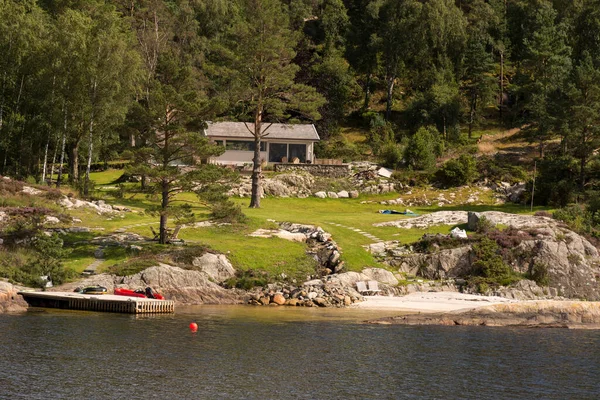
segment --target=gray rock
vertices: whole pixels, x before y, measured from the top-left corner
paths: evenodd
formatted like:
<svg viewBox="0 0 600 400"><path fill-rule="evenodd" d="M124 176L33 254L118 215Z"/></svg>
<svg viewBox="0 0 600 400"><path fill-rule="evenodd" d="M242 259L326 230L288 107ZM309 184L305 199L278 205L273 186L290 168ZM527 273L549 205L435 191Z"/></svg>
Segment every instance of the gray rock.
<svg viewBox="0 0 600 400"><path fill-rule="evenodd" d="M338 197L337 193L333 192L328 192L327 195L329 198L338 198Z"/></svg>
<svg viewBox="0 0 600 400"><path fill-rule="evenodd" d="M60 223L60 220L56 217L48 215L47 215L44 222L50 224L56 224Z"/></svg>
<svg viewBox="0 0 600 400"><path fill-rule="evenodd" d="M206 253L200 257L193 258L192 264L197 270L205 273L212 280L216 282L222 282L235 276L235 270L225 255L219 254Z"/></svg>
<svg viewBox="0 0 600 400"><path fill-rule="evenodd" d="M379 282L394 286L398 284L399 282L392 272L379 268L366 268L361 272L372 280L375 280Z"/></svg>
<svg viewBox="0 0 600 400"><path fill-rule="evenodd" d="M469 211L468 213L468 217L467 226L470 231L476 231L479 223L480 218L480 214L478 213Z"/></svg>
<svg viewBox="0 0 600 400"><path fill-rule="evenodd" d="M352 198L358 198L359 196L359 192L355 190L349 192L349 197Z"/></svg>

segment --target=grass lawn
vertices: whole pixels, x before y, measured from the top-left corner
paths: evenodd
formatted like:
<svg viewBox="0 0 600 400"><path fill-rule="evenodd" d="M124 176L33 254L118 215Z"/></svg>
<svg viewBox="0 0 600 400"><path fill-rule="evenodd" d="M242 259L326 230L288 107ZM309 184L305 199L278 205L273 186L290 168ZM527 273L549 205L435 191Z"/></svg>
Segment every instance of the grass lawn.
<svg viewBox="0 0 600 400"><path fill-rule="evenodd" d="M383 240L398 240L402 243L412 243L427 233L448 233L453 226L437 226L426 230L418 229L401 229L393 227L374 227L375 223L407 218L401 215L379 214L378 210L389 208L401 211L408 208L419 214L423 214L444 210L483 211L493 210L515 213L530 213L530 208L513 204L495 205L492 191L466 187L447 190L434 190L427 188L415 188L404 194L393 193L384 195L361 196L357 199L281 198L262 198L260 209L248 209L249 199L234 199L249 218L248 225L181 229L179 237L190 243L201 244L228 255L235 267L241 270L263 270L273 274L284 273L289 276L301 276L311 271L315 261L305 254L305 245L274 238L267 239L247 237L248 234L259 228L272 228L276 226L270 220L316 225L331 233L343 252L342 257L348 270L357 271L370 266L383 267L363 248L374 241L353 229L369 233ZM117 217L97 214L89 209L72 210L70 214L83 220L82 225L104 230L93 235L100 235L125 227L128 231L151 237L151 227L134 225L153 223L156 231L159 218L143 211L150 206L157 204L158 199L149 199L143 194L127 194L121 199L112 198L110 191L98 193L109 202L127 206L136 211ZM66 264L79 271L94 261L93 255L95 246L70 244L74 249ZM209 212L197 199L194 194L185 193L178 196L177 200L191 203L198 220L209 220ZM130 256L122 249L113 251L108 248L105 252L105 262L100 268L125 260ZM122 170L109 170L95 174L96 183L109 184L121 175ZM440 195L459 203L474 195L478 198L477 204L436 206ZM434 206L382 205L381 201L400 198L406 203L422 203L425 198ZM169 226L174 226L176 221L170 221ZM364 201L373 201L373 203L360 204Z"/></svg>

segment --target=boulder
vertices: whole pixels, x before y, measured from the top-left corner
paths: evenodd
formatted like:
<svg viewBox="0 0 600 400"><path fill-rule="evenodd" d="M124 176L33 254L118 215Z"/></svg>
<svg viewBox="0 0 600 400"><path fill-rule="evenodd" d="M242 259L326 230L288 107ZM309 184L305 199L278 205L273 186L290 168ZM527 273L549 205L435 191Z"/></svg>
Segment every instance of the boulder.
<svg viewBox="0 0 600 400"><path fill-rule="evenodd" d="M22 191L24 193L33 196L38 196L43 193L42 191L28 186L23 186Z"/></svg>
<svg viewBox="0 0 600 400"><path fill-rule="evenodd" d="M354 272L344 272L346 273L335 274L328 277L328 282L342 286L347 287L355 287L356 282L360 281L369 280L368 276L362 273Z"/></svg>
<svg viewBox="0 0 600 400"><path fill-rule="evenodd" d="M480 218L480 214L478 213L469 211L467 215L468 216L467 225L467 226L470 231L476 231L479 223Z"/></svg>
<svg viewBox="0 0 600 400"><path fill-rule="evenodd" d="M262 187L265 195L269 195L279 197L289 197L291 193L290 189L283 183L279 181L273 180L264 180L262 183Z"/></svg>
<svg viewBox="0 0 600 400"><path fill-rule="evenodd" d="M193 305L208 304L240 304L245 302L244 294L241 294L235 290L228 290L211 281L206 273L194 270L188 270L164 264L159 264L134 275L126 277L104 274L95 275L78 281L52 288L52 291L72 291L77 287L100 285L106 287L110 293L117 287L123 287L133 289L137 289L149 287L165 296L168 300L173 300L179 304Z"/></svg>
<svg viewBox="0 0 600 400"><path fill-rule="evenodd" d="M48 224L56 224L60 223L60 220L56 217L48 215L45 218L44 222Z"/></svg>
<svg viewBox="0 0 600 400"><path fill-rule="evenodd" d="M327 192L327 196L330 198L338 198L338 197L337 193L333 192Z"/></svg>
<svg viewBox="0 0 600 400"><path fill-rule="evenodd" d="M349 198L349 193L346 191L344 190L337 193L338 198Z"/></svg>
<svg viewBox="0 0 600 400"><path fill-rule="evenodd" d="M409 255L403 255L393 260L391 264L399 268L399 271L413 275L418 275L428 279L444 279L454 277L459 277L470 272L472 262L471 249L470 246L461 247L441 250L430 254L425 254L417 253Z"/></svg>
<svg viewBox="0 0 600 400"><path fill-rule="evenodd" d="M281 174L274 177L273 180L279 181L290 188L296 191L309 191L314 183L314 177L309 174L292 174L284 173L286 174Z"/></svg>
<svg viewBox="0 0 600 400"><path fill-rule="evenodd" d="M282 293L275 293L277 294L273 295L272 302L278 305L282 305L286 304L286 300Z"/></svg>
<svg viewBox="0 0 600 400"><path fill-rule="evenodd" d="M354 191L350 191L349 193L349 197L352 198L358 198L359 196L359 192L355 190Z"/></svg>
<svg viewBox="0 0 600 400"><path fill-rule="evenodd" d="M390 285L394 286L398 284L399 282L392 272L386 270L381 268L366 268L361 272L365 275L371 280L373 280Z"/></svg>
<svg viewBox="0 0 600 400"><path fill-rule="evenodd" d="M321 199L327 198L327 194L328 193L322 191L314 193L314 196L318 198L323 198Z"/></svg>
<svg viewBox="0 0 600 400"><path fill-rule="evenodd" d="M197 270L206 273L210 279L216 282L222 282L235 276L235 270L230 262L224 254L218 254L206 253L200 257L193 258L192 264Z"/></svg>
<svg viewBox="0 0 600 400"><path fill-rule="evenodd" d="M23 312L27 310L27 303L23 300L22 296L18 295L17 292L22 289L4 281L0 281L0 314L5 313L12 313Z"/></svg>

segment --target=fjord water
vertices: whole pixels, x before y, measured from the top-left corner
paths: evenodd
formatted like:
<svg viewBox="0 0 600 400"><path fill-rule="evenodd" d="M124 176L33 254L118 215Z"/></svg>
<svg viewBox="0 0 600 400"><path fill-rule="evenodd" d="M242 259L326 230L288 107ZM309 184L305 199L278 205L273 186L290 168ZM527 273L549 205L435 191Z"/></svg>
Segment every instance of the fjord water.
<svg viewBox="0 0 600 400"><path fill-rule="evenodd" d="M65 311L28 312L18 315L0 315L0 399L297 399L600 399L600 331L587 330L487 328L483 327L415 327L363 324L363 320L391 314L350 310L339 310L205 306L184 308L173 315L141 316ZM200 326L197 333L190 332L188 326L193 320Z"/></svg>

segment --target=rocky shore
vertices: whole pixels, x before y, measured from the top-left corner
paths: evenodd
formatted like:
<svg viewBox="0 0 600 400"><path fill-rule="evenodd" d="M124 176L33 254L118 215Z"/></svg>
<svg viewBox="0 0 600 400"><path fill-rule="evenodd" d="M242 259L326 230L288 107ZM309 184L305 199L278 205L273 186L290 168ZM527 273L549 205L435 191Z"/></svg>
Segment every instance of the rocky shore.
<svg viewBox="0 0 600 400"><path fill-rule="evenodd" d="M460 326L520 327L550 327L590 329L600 329L600 302L566 301L543 301L529 301L510 303L504 303L478 308L441 313L417 314L411 314L368 321L373 324L427 325Z"/></svg>

